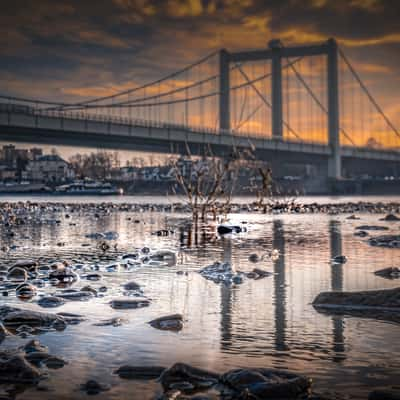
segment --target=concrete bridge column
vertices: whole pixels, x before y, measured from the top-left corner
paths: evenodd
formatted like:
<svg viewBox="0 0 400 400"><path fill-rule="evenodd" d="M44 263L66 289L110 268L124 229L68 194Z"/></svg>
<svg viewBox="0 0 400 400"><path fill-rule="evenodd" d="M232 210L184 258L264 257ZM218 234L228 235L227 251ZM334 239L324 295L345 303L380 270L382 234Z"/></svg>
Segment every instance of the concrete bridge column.
<svg viewBox="0 0 400 400"><path fill-rule="evenodd" d="M224 48L220 52L220 56L219 65L220 69L219 92L220 92L219 99L219 128L222 130L230 130L230 72L229 66L230 62L229 58L229 54Z"/></svg>
<svg viewBox="0 0 400 400"><path fill-rule="evenodd" d="M341 159L340 148L339 125L339 108L338 85L338 57L337 44L334 39L329 39L327 43L328 44L327 59L327 77L328 99L328 139L331 150L331 154L328 161L328 175L330 178L339 179L341 178Z"/></svg>
<svg viewBox="0 0 400 400"><path fill-rule="evenodd" d="M272 55L271 60L271 77L272 99L272 137L278 139L283 139L283 128L282 105L282 77L281 54L281 48L282 46L279 40L272 40L269 44L271 51Z"/></svg>

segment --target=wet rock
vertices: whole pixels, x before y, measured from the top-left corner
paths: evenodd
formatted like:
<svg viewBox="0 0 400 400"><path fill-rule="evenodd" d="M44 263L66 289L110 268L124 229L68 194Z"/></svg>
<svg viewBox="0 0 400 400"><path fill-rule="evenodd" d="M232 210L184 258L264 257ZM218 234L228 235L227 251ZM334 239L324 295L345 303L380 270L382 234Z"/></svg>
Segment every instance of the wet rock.
<svg viewBox="0 0 400 400"><path fill-rule="evenodd" d="M400 218L398 217L394 214L388 214L383 218L379 220L384 221L400 221Z"/></svg>
<svg viewBox="0 0 400 400"><path fill-rule="evenodd" d="M105 267L105 268L107 272L115 272L119 270L120 265L118 264L112 264Z"/></svg>
<svg viewBox="0 0 400 400"><path fill-rule="evenodd" d="M232 283L237 284L242 284L244 280L243 279L242 275L236 274L238 275L233 276L232 279Z"/></svg>
<svg viewBox="0 0 400 400"><path fill-rule="evenodd" d="M169 390L164 393L159 397L155 400L187 400L189 399L185 396L183 396L181 391L176 389L172 389L170 390Z"/></svg>
<svg viewBox="0 0 400 400"><path fill-rule="evenodd" d="M261 261L261 257L257 254L254 253L250 255L248 259L249 259L250 262L256 263L260 261Z"/></svg>
<svg viewBox="0 0 400 400"><path fill-rule="evenodd" d="M353 214L349 216L345 219L352 220L359 220L360 218Z"/></svg>
<svg viewBox="0 0 400 400"><path fill-rule="evenodd" d="M254 368L250 369L238 369L230 371L221 376L221 381L230 387L243 398L251 398L260 399L275 398L294 399L301 395L306 394L311 385L311 380L303 376L292 373L287 371L262 368Z"/></svg>
<svg viewBox="0 0 400 400"><path fill-rule="evenodd" d="M343 255L338 255L332 258L332 262L338 264L343 264L347 262L347 257Z"/></svg>
<svg viewBox="0 0 400 400"><path fill-rule="evenodd" d="M12 267L9 271L7 275L7 279L10 281L15 282L24 282L28 280L28 274L26 270L22 268L16 267Z"/></svg>
<svg viewBox="0 0 400 400"><path fill-rule="evenodd" d="M23 347L23 349L25 352L26 353L30 353L39 352L46 353L48 352L48 348L45 346L41 345L39 341L35 339L34 339L30 341Z"/></svg>
<svg viewBox="0 0 400 400"><path fill-rule="evenodd" d="M83 321L84 321L84 317L81 315L73 313L64 312L60 312L55 315L62 317L65 322L72 325L75 325Z"/></svg>
<svg viewBox="0 0 400 400"><path fill-rule="evenodd" d="M20 260L15 263L14 264L11 268L16 268L16 267L24 269L29 272L32 272L36 270L38 266L38 264L36 261L32 260Z"/></svg>
<svg viewBox="0 0 400 400"><path fill-rule="evenodd" d="M389 228L385 226L366 225L365 225L362 225L355 228L358 230L365 230L363 231L372 230L376 230L374 231L383 230L389 230Z"/></svg>
<svg viewBox="0 0 400 400"><path fill-rule="evenodd" d="M264 278L272 275L272 273L268 271L263 270L259 268L254 268L251 272L247 273L246 276L251 279L255 279L256 280Z"/></svg>
<svg viewBox="0 0 400 400"><path fill-rule="evenodd" d="M86 274L86 279L89 280L93 281L97 281L102 279L102 275L97 273L92 273L87 275Z"/></svg>
<svg viewBox="0 0 400 400"><path fill-rule="evenodd" d="M368 243L373 246L383 247L394 248L400 248L400 235L380 235L382 236L377 236L373 237L368 240Z"/></svg>
<svg viewBox="0 0 400 400"><path fill-rule="evenodd" d="M360 237L364 237L368 236L368 232L363 230L359 230L355 232L354 235Z"/></svg>
<svg viewBox="0 0 400 400"><path fill-rule="evenodd" d="M150 257L152 260L161 261L175 260L176 258L176 254L174 251L168 250L158 250L151 254Z"/></svg>
<svg viewBox="0 0 400 400"><path fill-rule="evenodd" d="M219 235L222 235L236 233L240 233L244 231L244 230L241 226L237 225L224 224L220 224L217 228L217 231Z"/></svg>
<svg viewBox="0 0 400 400"><path fill-rule="evenodd" d="M172 389L177 389L179 385L181 391L203 390L209 388L218 383L220 377L219 374L198 368L182 363L177 363L170 368L164 371L160 377L160 381L165 392Z"/></svg>
<svg viewBox="0 0 400 400"><path fill-rule="evenodd" d="M66 361L58 357L49 355L49 356L42 361L42 363L46 365L47 368L52 369L59 369L64 367L67 363ZM32 355L34 354L33 352Z"/></svg>
<svg viewBox="0 0 400 400"><path fill-rule="evenodd" d="M64 291L66 292L61 292L56 294L56 296L66 300L73 301L87 301L93 298L94 297L93 293L92 293L88 291Z"/></svg>
<svg viewBox="0 0 400 400"><path fill-rule="evenodd" d="M374 274L381 277L388 279L395 279L400 278L400 268L396 267L389 267L379 270L375 271Z"/></svg>
<svg viewBox="0 0 400 400"><path fill-rule="evenodd" d="M1 306L0 307L0 320L4 319L5 316L12 312L19 311L20 311L20 309L16 307L5 305Z"/></svg>
<svg viewBox="0 0 400 400"><path fill-rule="evenodd" d="M146 298L140 297L127 297L125 298L121 298L115 299L110 302L111 307L115 309L125 309L138 308L145 307L150 305L150 300Z"/></svg>
<svg viewBox="0 0 400 400"><path fill-rule="evenodd" d="M173 232L175 231L164 229L160 230L158 230L154 232L152 232L152 235L163 236L168 236L175 233Z"/></svg>
<svg viewBox="0 0 400 400"><path fill-rule="evenodd" d="M174 314L155 319L149 322L149 324L153 327L157 329L164 330L178 331L182 330L183 326L183 316L180 314Z"/></svg>
<svg viewBox="0 0 400 400"><path fill-rule="evenodd" d="M77 274L69 267L65 267L62 269L58 269L53 271L49 274L49 278L52 279L59 280L57 281L67 283L70 282L76 282L79 278L78 274Z"/></svg>
<svg viewBox="0 0 400 400"><path fill-rule="evenodd" d="M38 301L38 305L42 306L40 307L49 308L58 307L64 304L65 304L65 300L63 298L56 296L47 296L42 298Z"/></svg>
<svg viewBox="0 0 400 400"><path fill-rule="evenodd" d="M98 246L100 250L102 250L104 252L108 251L111 248L109 244L105 242L101 242Z"/></svg>
<svg viewBox="0 0 400 400"><path fill-rule="evenodd" d="M112 326L116 327L120 326L124 323L127 322L126 320L120 317L114 317L112 318L107 320L101 321L98 323L92 324L95 326Z"/></svg>
<svg viewBox="0 0 400 400"><path fill-rule="evenodd" d="M124 365L113 372L119 376L119 377L124 379L141 380L149 380L158 379L161 375L167 368L155 366L134 366Z"/></svg>
<svg viewBox="0 0 400 400"><path fill-rule="evenodd" d="M83 287L79 290L82 292L88 292L93 294L93 296L97 296L98 295L98 291L96 289L89 285Z"/></svg>
<svg viewBox="0 0 400 400"><path fill-rule="evenodd" d="M21 325L16 328L16 330L17 334L22 337L26 338L28 335L33 334L35 330L34 329L32 326L26 325Z"/></svg>
<svg viewBox="0 0 400 400"><path fill-rule="evenodd" d="M106 384L100 383L94 380L88 380L86 383L81 385L80 388L81 390L86 392L89 395L95 395L100 393L106 391L110 390L111 386Z"/></svg>
<svg viewBox="0 0 400 400"><path fill-rule="evenodd" d="M130 291L139 291L141 288L139 284L134 281L132 281L125 283L123 286L125 290Z"/></svg>
<svg viewBox="0 0 400 400"><path fill-rule="evenodd" d="M6 327L17 327L22 325L26 325L30 327L45 326L52 326L58 322L64 322L63 317L59 316L60 315L28 310L19 310L15 311L8 312L2 319L3 323Z"/></svg>
<svg viewBox="0 0 400 400"><path fill-rule="evenodd" d="M103 237L107 240L114 240L118 239L119 235L117 232L113 231L108 231L103 233Z"/></svg>
<svg viewBox="0 0 400 400"><path fill-rule="evenodd" d="M66 262L56 262L54 263L53 263L49 266L41 266L38 268L42 271L49 271L49 270L54 272L58 271L59 272L63 272L68 265L68 263Z"/></svg>
<svg viewBox="0 0 400 400"><path fill-rule="evenodd" d="M4 359L0 353L0 382L11 383L17 383L32 384L37 383L40 379L42 375L40 371L26 360L22 354L18 354L8 359Z"/></svg>
<svg viewBox="0 0 400 400"><path fill-rule="evenodd" d="M28 283L24 283L19 285L18 285L16 289L16 294L19 298L26 299L32 298L32 297L36 295L36 287Z"/></svg>
<svg viewBox="0 0 400 400"><path fill-rule="evenodd" d="M399 288L391 289L376 290L353 292L322 292L315 298L312 304L316 308L351 310L351 309L358 310L365 310L365 311L378 309L396 312L400 312L400 286Z"/></svg>
<svg viewBox="0 0 400 400"><path fill-rule="evenodd" d="M400 400L400 389L383 389L381 390L375 390L369 393L368 398L368 400Z"/></svg>
<svg viewBox="0 0 400 400"><path fill-rule="evenodd" d="M99 233L98 232L94 233L86 234L85 237L90 239L101 240L99 239L108 240L114 240L118 239L119 236L117 232L111 231L107 231L109 232Z"/></svg>
<svg viewBox="0 0 400 400"><path fill-rule="evenodd" d="M37 287L41 288L44 287L45 287L45 281L42 279L35 279L30 282Z"/></svg>
<svg viewBox="0 0 400 400"><path fill-rule="evenodd" d="M1 322L0 323L0 344L6 337L11 336L11 334Z"/></svg>
<svg viewBox="0 0 400 400"><path fill-rule="evenodd" d="M101 239L103 238L103 235L100 233L90 233L85 235L85 238L92 239L96 239L94 240Z"/></svg>
<svg viewBox="0 0 400 400"><path fill-rule="evenodd" d="M232 269L232 265L229 263L222 263L218 261L213 264L203 268L199 272L203 277L216 283L232 283L232 279L237 273Z"/></svg>
<svg viewBox="0 0 400 400"><path fill-rule="evenodd" d="M126 254L121 257L121 259L126 260L126 259L130 259L137 260L139 257L140 256L136 253L128 253L130 254Z"/></svg>

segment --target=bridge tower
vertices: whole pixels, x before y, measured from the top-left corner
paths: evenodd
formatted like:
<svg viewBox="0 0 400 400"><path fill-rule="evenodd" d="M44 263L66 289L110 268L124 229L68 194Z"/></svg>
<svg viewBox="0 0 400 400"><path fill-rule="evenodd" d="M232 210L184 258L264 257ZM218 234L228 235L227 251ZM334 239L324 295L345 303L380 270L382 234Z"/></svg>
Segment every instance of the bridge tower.
<svg viewBox="0 0 400 400"><path fill-rule="evenodd" d="M328 139L331 150L331 155L328 162L328 176L332 178L339 179L341 176L341 162L340 147L339 124L339 115L338 76L338 55L337 44L334 39L329 39L327 43L327 80L328 102Z"/></svg>
<svg viewBox="0 0 400 400"><path fill-rule="evenodd" d="M328 102L327 106L328 114L328 142L331 152L328 163L328 176L338 180L341 176L341 162L339 128L338 64L338 52L336 40L332 38L322 44L305 46L284 47L279 39L271 40L267 49L237 52L229 52L224 49L220 51L219 114L220 130L229 131L231 127L230 120L230 64L251 61L271 60L272 116L272 138L279 140L283 140L282 67L282 58L292 58L325 55L327 59L327 94Z"/></svg>

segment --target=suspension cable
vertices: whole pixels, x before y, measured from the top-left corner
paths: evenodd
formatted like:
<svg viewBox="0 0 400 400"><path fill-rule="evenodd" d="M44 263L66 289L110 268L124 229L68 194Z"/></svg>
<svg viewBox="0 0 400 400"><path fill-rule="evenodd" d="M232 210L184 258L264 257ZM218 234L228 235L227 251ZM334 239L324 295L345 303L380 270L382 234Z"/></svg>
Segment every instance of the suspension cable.
<svg viewBox="0 0 400 400"><path fill-rule="evenodd" d="M328 114L328 111L318 98L305 81L294 65L293 64L289 66L294 72L296 76L301 83L314 100L324 113ZM339 127L339 129L348 140L354 145L355 145L354 141L351 138L347 133L342 127Z"/></svg>
<svg viewBox="0 0 400 400"><path fill-rule="evenodd" d="M378 104L361 79L360 77L352 66L350 62L345 55L341 49L339 48L338 50L340 55L346 64L357 81L368 97L369 99L384 119L388 125L394 132L398 137L400 137L400 133L392 123Z"/></svg>

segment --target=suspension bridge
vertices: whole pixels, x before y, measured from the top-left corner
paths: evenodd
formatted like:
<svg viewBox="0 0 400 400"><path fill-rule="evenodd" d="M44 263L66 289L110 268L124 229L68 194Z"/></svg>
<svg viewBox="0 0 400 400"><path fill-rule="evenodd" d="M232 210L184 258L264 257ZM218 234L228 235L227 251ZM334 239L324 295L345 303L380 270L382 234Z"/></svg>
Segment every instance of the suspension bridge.
<svg viewBox="0 0 400 400"><path fill-rule="evenodd" d="M280 40L271 40L267 48L249 51L231 52L224 49L212 53L196 62L155 81L105 96L79 102L71 103L22 98L0 94L0 140L134 150L182 154L201 154L206 145L216 155L230 154L233 146L240 148L251 148L258 158L270 161L275 171L284 163L315 165L320 174L336 179L358 173L382 170L392 175L400 176L400 133L379 105L354 67L333 38L321 44L285 47Z"/></svg>

